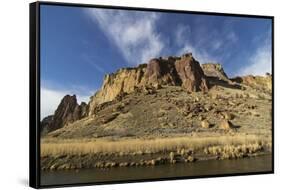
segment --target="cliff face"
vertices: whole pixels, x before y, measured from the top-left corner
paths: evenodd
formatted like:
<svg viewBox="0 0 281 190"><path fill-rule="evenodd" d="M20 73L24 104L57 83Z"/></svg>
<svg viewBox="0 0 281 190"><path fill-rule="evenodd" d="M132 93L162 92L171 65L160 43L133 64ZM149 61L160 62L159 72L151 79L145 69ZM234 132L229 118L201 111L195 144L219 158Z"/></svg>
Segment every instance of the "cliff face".
<svg viewBox="0 0 281 190"><path fill-rule="evenodd" d="M142 83L144 76L145 71L146 73L146 65L140 65L139 67L126 69L121 69L116 72L117 73L109 74L105 75L104 79L103 84L100 90L96 92L96 94L90 98L89 107L89 114L92 114L96 105L113 100L115 98L119 95L120 95L134 91L135 87L140 85Z"/></svg>
<svg viewBox="0 0 281 190"><path fill-rule="evenodd" d="M178 60L176 60L175 65L177 71L181 79L183 88L190 92L201 91L207 91L209 87L203 71L201 67L200 66L199 62L194 59L191 54L186 54Z"/></svg>
<svg viewBox="0 0 281 190"><path fill-rule="evenodd" d="M163 58L158 59L154 59L150 60L148 65L144 76L143 84L149 84L153 85L157 84L162 85L180 85L182 82L179 76L175 67L175 61L179 58L172 57L168 57L170 58L162 59Z"/></svg>
<svg viewBox="0 0 281 190"><path fill-rule="evenodd" d="M87 103L82 102L80 106L77 102L76 96L75 95L71 96L70 95L66 95L61 101L59 105L54 114L43 119L41 123L41 132L43 133L47 133L51 131L53 131L62 127L68 124L87 116L88 114L88 107Z"/></svg>
<svg viewBox="0 0 281 190"><path fill-rule="evenodd" d="M92 115L96 106L102 103L106 102L111 101L118 96L122 96L124 94L133 92L137 88L142 88L148 86L166 85L177 86L182 86L185 90L190 92L197 91L208 91L208 84L203 71L198 61L193 58L192 54L186 54L180 57L157 58L150 60L148 64L143 64L135 68L120 69L116 73L112 74L106 75L101 89L92 97L89 103L89 115Z"/></svg>

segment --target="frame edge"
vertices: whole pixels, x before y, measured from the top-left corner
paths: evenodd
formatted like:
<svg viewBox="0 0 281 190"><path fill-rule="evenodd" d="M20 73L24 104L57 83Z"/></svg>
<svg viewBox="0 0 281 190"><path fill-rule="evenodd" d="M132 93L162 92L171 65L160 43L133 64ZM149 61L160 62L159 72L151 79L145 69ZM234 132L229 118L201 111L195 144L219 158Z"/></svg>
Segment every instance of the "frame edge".
<svg viewBox="0 0 281 190"><path fill-rule="evenodd" d="M38 23L39 14L38 16L39 2L34 2L29 4L29 73L29 130L29 186L35 188L40 188L40 174L38 158L39 154L39 146L38 141L40 142L38 138L38 132L40 135L40 131L38 127L38 79L37 75L38 71L38 58L39 60L38 51Z"/></svg>
<svg viewBox="0 0 281 190"><path fill-rule="evenodd" d="M29 150L29 186L35 188L47 188L70 187L98 185L123 184L126 183L139 183L144 182L181 180L194 179L198 179L222 177L229 177L242 176L266 174L275 174L274 165L274 118L274 16L238 14L229 13L207 12L196 11L163 9L139 7L132 7L108 5L83 4L79 3L54 2L41 1L29 3L29 23L30 53L29 52L30 60L30 75L29 90L30 94L29 99L30 100L29 105L29 128ZM117 181L94 183L80 183L57 185L40 185L40 38L40 5L73 6L90 7L111 9L132 10L152 11L161 12L173 12L195 14L226 16L243 17L256 18L271 19L272 23L272 78L273 76L272 85L272 150L272 170L264 172L255 172L231 174L198 176L196 177L182 177L149 179Z"/></svg>

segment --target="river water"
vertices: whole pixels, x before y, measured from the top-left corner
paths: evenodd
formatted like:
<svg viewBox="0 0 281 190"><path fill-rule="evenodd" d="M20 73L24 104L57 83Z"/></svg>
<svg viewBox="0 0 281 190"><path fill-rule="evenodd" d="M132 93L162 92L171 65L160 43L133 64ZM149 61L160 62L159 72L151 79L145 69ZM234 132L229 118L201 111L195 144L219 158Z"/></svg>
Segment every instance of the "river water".
<svg viewBox="0 0 281 190"><path fill-rule="evenodd" d="M53 185L66 184L100 182L112 181L133 180L155 179L158 178L181 177L192 177L208 175L234 174L237 173L264 172L271 171L272 167L272 155L267 155L265 156L261 156L249 158L240 159L236 160L215 160L201 161L193 163L165 164L167 165L136 167L119 167L107 169L85 169L77 171L41 171L41 185Z"/></svg>

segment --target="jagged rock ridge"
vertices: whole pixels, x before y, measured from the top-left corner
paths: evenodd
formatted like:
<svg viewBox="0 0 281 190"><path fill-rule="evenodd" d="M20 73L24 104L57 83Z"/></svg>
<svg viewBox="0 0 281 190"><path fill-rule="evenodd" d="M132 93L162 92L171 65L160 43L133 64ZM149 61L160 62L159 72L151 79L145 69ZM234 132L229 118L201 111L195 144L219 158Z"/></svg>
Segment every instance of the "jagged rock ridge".
<svg viewBox="0 0 281 190"><path fill-rule="evenodd" d="M69 95L65 95L67 96L64 96L54 114L55 115L48 116L42 120L41 125L41 133L44 134L53 131L62 127L68 124L87 116L88 114L88 105L84 102L82 102L80 106L77 102L76 96L75 95L71 96Z"/></svg>

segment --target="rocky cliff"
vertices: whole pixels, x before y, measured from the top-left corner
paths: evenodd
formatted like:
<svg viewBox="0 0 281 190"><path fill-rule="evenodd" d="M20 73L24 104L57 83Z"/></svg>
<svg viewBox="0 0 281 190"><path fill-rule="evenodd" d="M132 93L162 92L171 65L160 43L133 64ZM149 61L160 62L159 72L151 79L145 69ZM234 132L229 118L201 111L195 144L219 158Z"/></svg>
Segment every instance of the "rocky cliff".
<svg viewBox="0 0 281 190"><path fill-rule="evenodd" d="M148 64L142 64L135 68L128 68L119 70L115 73L111 74L105 76L104 81L102 87L95 95L91 97L89 104L89 114L92 115L96 106L102 103L106 102L111 101L118 96L122 96L124 94L133 92L137 88L144 88L147 86L158 86L165 85L178 86L182 86L185 90L189 92L200 91L207 91L209 87L203 71L198 61L197 62L190 52L180 57L155 58L150 60Z"/></svg>
<svg viewBox="0 0 281 190"><path fill-rule="evenodd" d="M44 134L53 131L62 127L68 124L87 116L88 114L88 107L87 103L82 102L80 106L77 102L76 96L75 95L71 96L70 95L66 95L61 101L59 105L54 114L43 119L41 123L41 133Z"/></svg>
<svg viewBox="0 0 281 190"><path fill-rule="evenodd" d="M181 57L181 59L176 60L175 65L177 72L180 77L182 83L182 87L188 91L190 92L201 91L207 91L209 87L203 71L198 61L197 61L193 58L192 54L186 54Z"/></svg>

